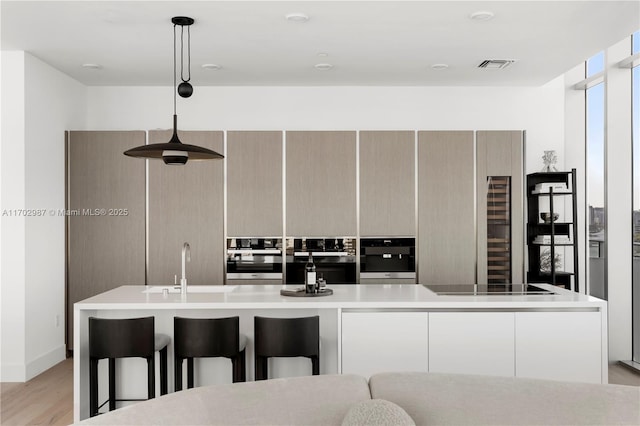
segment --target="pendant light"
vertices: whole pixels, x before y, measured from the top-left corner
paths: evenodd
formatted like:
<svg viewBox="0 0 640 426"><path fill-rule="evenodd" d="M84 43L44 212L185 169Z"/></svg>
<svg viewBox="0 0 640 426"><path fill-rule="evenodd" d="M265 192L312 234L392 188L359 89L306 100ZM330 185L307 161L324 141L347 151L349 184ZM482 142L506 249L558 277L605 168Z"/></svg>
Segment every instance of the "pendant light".
<svg viewBox="0 0 640 426"><path fill-rule="evenodd" d="M185 98L190 97L193 92L193 88L189 82L191 77L190 70L190 27L194 22L193 18L180 16L172 18L172 22L174 25L174 44L173 49L174 53L173 58L174 65L173 98L174 107L173 122L173 134L169 142L145 145L130 149L124 152L125 155L139 158L158 159L162 159L165 164L174 165L181 165L186 164L188 160L223 159L223 155L206 148L182 143L178 137L177 130L176 93ZM182 82L177 87L176 68L176 27L181 26L180 50L181 78ZM187 29L187 68L188 74L186 80L184 73L184 32L185 26Z"/></svg>

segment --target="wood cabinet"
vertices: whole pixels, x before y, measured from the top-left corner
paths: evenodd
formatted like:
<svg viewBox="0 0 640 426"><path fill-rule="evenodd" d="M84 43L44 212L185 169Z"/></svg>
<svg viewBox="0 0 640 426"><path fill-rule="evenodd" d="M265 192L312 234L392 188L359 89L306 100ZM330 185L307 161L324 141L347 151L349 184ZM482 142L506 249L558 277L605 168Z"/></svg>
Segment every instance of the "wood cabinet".
<svg viewBox="0 0 640 426"><path fill-rule="evenodd" d="M342 326L341 330L342 340L341 350L342 356L342 366L341 373L346 374L358 374L367 377L377 373L386 372L411 371L428 371L428 317L426 312L365 312L349 313L342 313Z"/></svg>
<svg viewBox="0 0 640 426"><path fill-rule="evenodd" d="M514 328L514 312L430 312L429 317L429 372L472 374L494 375L499 376L515 376L515 364L514 349L515 345Z"/></svg>
<svg viewBox="0 0 640 426"><path fill-rule="evenodd" d="M228 131L227 136L227 237L280 237L283 233L283 133L279 131Z"/></svg>
<svg viewBox="0 0 640 426"><path fill-rule="evenodd" d="M181 252L184 242L189 242L191 249L191 260L186 267L186 277L190 285L208 284L212 285L223 284L223 275L225 256L223 225L223 160L198 161L188 162L185 166L175 167L165 165L162 161L148 160L148 260L147 283L155 285L172 284L176 274L180 279L181 269ZM186 131L178 133L182 142L205 147L223 153L223 133L211 131ZM171 136L171 131L149 131L149 143L167 142Z"/></svg>
<svg viewBox="0 0 640 426"><path fill-rule="evenodd" d="M361 131L359 135L360 237L414 236L416 232L415 197L415 131Z"/></svg>
<svg viewBox="0 0 640 426"><path fill-rule="evenodd" d="M139 285L145 283L145 165L143 161L127 157L122 153L129 148L145 144L145 131L72 131L67 133L67 310L67 348L73 350L73 303L123 285Z"/></svg>
<svg viewBox="0 0 640 426"><path fill-rule="evenodd" d="M475 197L474 176L474 140L472 131L419 131L418 139L418 282L422 284L474 284L476 279L475 218L474 201Z"/></svg>
<svg viewBox="0 0 640 426"><path fill-rule="evenodd" d="M477 284L491 284L520 283L524 282L524 228L523 199L523 153L524 133L520 131L477 131L476 135L477 157L477 179Z"/></svg>
<svg viewBox="0 0 640 426"><path fill-rule="evenodd" d="M286 136L286 235L293 237L312 237L355 236L357 232L356 221L356 131L287 131Z"/></svg>

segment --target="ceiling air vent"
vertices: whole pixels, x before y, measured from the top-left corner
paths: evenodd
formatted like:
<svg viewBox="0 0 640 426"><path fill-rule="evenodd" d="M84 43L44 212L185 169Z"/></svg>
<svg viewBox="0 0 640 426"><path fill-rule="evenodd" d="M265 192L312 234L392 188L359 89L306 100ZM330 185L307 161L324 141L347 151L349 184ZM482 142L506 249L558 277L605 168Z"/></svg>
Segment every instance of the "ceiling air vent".
<svg viewBox="0 0 640 426"><path fill-rule="evenodd" d="M503 69L507 67L516 62L515 60L500 60L493 59L489 60L485 60L478 65L478 68L491 69Z"/></svg>

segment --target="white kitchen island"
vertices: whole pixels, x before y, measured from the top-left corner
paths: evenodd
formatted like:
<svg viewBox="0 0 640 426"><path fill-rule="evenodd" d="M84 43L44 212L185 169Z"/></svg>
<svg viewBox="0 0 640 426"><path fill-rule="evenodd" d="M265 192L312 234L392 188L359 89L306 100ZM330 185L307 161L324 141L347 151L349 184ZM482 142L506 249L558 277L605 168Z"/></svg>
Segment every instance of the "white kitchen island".
<svg viewBox="0 0 640 426"><path fill-rule="evenodd" d="M319 315L321 341L320 374L353 373L367 376L380 371L418 371L466 373L607 383L607 306L602 300L541 284L536 286L555 292L545 295L439 295L420 285L333 285L334 295L309 298L280 296L281 286L191 287L189 294L168 293L142 286L123 286L77 303L74 307L74 421L88 417L89 377L88 341L88 318L92 316L106 318L127 318L154 316L156 331L173 336L173 317L212 317L239 316L241 332L247 336L247 380L253 380L253 316L293 317ZM126 359L118 363L118 397L123 398L144 398L146 394L146 369L144 360ZM224 359L196 360L196 385L231 382L231 362ZM310 362L303 358L270 360L269 375L282 376L310 374ZM100 362L100 403L106 399L106 362ZM173 348L169 346L169 392L173 389Z"/></svg>

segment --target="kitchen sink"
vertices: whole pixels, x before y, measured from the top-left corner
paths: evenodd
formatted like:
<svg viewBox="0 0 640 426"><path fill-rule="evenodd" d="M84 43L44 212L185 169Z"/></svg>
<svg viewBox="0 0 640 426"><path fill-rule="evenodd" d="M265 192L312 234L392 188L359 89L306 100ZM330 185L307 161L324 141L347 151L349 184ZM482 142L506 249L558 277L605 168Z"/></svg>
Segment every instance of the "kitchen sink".
<svg viewBox="0 0 640 426"><path fill-rule="evenodd" d="M232 292L237 286L217 285L189 285L187 288L187 293L223 293ZM180 293L180 286L150 286L141 292L146 293L163 293L165 289L169 292L168 293L176 294Z"/></svg>

